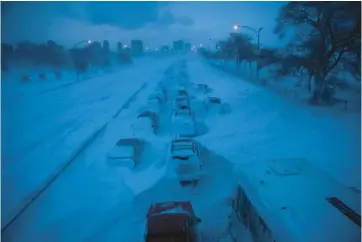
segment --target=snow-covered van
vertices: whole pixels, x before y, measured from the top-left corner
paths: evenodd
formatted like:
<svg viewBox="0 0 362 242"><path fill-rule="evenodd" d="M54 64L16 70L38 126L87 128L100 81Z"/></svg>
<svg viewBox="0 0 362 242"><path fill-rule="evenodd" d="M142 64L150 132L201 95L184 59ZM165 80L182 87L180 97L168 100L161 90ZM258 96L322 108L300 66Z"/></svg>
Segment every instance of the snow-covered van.
<svg viewBox="0 0 362 242"><path fill-rule="evenodd" d="M343 242L355 242L360 241L361 227L360 211L361 207L361 200L360 193L343 185L314 166L304 159L293 158L248 163L240 166L238 170L239 184L235 198L233 202L233 207L238 217L250 231L255 242Z"/></svg>
<svg viewBox="0 0 362 242"><path fill-rule="evenodd" d="M201 242L199 230L197 225L202 220L196 216L192 206L190 202L186 201L173 201L171 202L163 202L150 205L147 215L147 222L145 234L145 242Z"/></svg>
<svg viewBox="0 0 362 242"><path fill-rule="evenodd" d="M193 183L195 185L200 178L202 170L202 162L200 158L200 154L195 140L187 138L178 138L173 140L172 140L170 149L171 155L171 162L175 165L177 174L181 185L185 185L189 183Z"/></svg>

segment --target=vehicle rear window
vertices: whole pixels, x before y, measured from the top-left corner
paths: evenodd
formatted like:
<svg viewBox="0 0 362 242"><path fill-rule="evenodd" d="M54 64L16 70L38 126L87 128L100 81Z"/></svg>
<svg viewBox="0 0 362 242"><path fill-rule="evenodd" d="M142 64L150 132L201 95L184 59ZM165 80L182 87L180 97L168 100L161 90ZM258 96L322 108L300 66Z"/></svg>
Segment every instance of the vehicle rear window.
<svg viewBox="0 0 362 242"><path fill-rule="evenodd" d="M179 234L181 235L168 235L164 236L160 235L156 236L151 236L147 237L147 242L187 242L190 240L187 240L187 235L183 234Z"/></svg>
<svg viewBox="0 0 362 242"><path fill-rule="evenodd" d="M173 159L184 160L188 160L189 158L189 156L173 156Z"/></svg>

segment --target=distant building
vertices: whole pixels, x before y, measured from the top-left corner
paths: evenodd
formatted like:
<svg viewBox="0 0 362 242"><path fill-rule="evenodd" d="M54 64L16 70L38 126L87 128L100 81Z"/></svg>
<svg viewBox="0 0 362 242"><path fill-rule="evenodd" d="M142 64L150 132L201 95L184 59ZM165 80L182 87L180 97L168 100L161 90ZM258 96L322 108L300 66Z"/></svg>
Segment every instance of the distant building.
<svg viewBox="0 0 362 242"><path fill-rule="evenodd" d="M162 45L160 49L161 51L162 52L169 52L170 50L169 46L167 45L163 45L163 47Z"/></svg>
<svg viewBox="0 0 362 242"><path fill-rule="evenodd" d="M185 43L185 47L184 47L186 51L190 51L191 49L191 44L189 43Z"/></svg>
<svg viewBox="0 0 362 242"><path fill-rule="evenodd" d="M123 48L123 53L131 54L131 48L127 47Z"/></svg>
<svg viewBox="0 0 362 242"><path fill-rule="evenodd" d="M197 48L197 52L200 52L201 53L206 51L206 48L202 47L198 47L200 48Z"/></svg>
<svg viewBox="0 0 362 242"><path fill-rule="evenodd" d="M178 41L174 41L173 44L173 50L177 52L179 51L183 51L184 49L184 41L180 40L176 40Z"/></svg>
<svg viewBox="0 0 362 242"><path fill-rule="evenodd" d="M123 49L123 46L121 42L118 42L117 45L117 52L118 54L122 53Z"/></svg>
<svg viewBox="0 0 362 242"><path fill-rule="evenodd" d="M131 50L132 54L139 55L137 54L142 54L143 52L143 42L140 40L131 40Z"/></svg>

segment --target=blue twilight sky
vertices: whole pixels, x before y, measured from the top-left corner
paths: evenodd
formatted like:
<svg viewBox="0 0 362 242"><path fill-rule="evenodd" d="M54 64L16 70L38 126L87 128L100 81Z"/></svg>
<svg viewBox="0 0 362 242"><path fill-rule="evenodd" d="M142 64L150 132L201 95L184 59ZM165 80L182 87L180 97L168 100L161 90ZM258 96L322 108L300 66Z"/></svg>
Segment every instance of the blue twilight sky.
<svg viewBox="0 0 362 242"><path fill-rule="evenodd" d="M25 40L36 42L43 42L49 39L54 40L58 43L69 47L80 40L89 39L100 41L109 40L112 49L116 49L116 42L120 41L124 44L128 44L131 39L142 39L148 48L156 48L163 44L171 44L173 40L182 39L189 41L196 45L214 45L216 40L225 38L229 33L234 31L232 27L235 24L248 25L256 28L264 27L261 38L261 44L272 46L283 44L273 32L276 20L280 7L287 2L180 2L137 2L2 2L2 42L16 43ZM210 41L209 38L215 39Z"/></svg>

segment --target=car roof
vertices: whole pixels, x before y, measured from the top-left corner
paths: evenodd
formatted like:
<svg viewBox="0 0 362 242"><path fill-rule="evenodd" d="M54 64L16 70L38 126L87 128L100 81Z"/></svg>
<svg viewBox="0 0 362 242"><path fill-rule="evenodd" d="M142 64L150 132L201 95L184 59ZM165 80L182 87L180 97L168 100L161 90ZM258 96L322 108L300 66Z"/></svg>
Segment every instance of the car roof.
<svg viewBox="0 0 362 242"><path fill-rule="evenodd" d="M111 157L128 158L134 157L133 156L134 148L131 146L120 145L116 145L109 151L108 156Z"/></svg>
<svg viewBox="0 0 362 242"><path fill-rule="evenodd" d="M174 139L173 141L172 139L171 149L172 155L175 156L191 156L195 154L195 144L194 140L190 139Z"/></svg>
<svg viewBox="0 0 362 242"><path fill-rule="evenodd" d="M149 208L147 215L147 217L154 216L154 215L171 214L185 214L193 217L196 216L194 212L193 208L190 202L188 201L166 201L168 202L163 202L152 204Z"/></svg>
<svg viewBox="0 0 362 242"><path fill-rule="evenodd" d="M346 187L304 159L300 158L294 158L290 159L281 159L253 162L238 166L239 182L240 185L255 208L271 230L277 241L327 241L352 241L360 236L360 226L356 225L351 219L330 202L328 198L337 198L353 210L359 213L361 206L361 199L360 194ZM295 224L291 228L290 221L292 217ZM344 231L342 234L338 231Z"/></svg>
<svg viewBox="0 0 362 242"><path fill-rule="evenodd" d="M188 100L188 96L184 95L179 95L181 96L177 96L176 99L175 97L176 101L187 101Z"/></svg>
<svg viewBox="0 0 362 242"><path fill-rule="evenodd" d="M172 150L176 150L189 149L194 149L194 144L195 142L191 139L174 139L176 140L172 140Z"/></svg>

